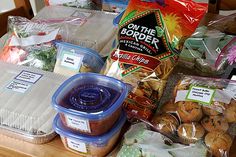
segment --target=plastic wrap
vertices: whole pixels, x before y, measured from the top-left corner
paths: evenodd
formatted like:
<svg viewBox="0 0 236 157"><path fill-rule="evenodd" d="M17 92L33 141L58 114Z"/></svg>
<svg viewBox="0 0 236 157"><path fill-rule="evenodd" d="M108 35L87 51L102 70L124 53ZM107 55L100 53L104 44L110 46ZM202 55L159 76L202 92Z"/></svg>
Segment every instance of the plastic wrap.
<svg viewBox="0 0 236 157"><path fill-rule="evenodd" d="M87 48L85 48L75 45L63 42L58 42L57 44L56 42L57 48L57 58L54 70L55 73L58 73L67 76L71 76L80 73L90 72L99 73L101 69L103 66L104 62L100 56L97 52Z"/></svg>
<svg viewBox="0 0 236 157"><path fill-rule="evenodd" d="M234 40L235 34L234 25L232 21L236 17L236 13L228 16L221 18L215 21L210 20L209 22L203 25L200 25L192 35L192 36L185 41L183 49L180 55L180 65L184 66L193 70L198 74L204 76L215 76L219 75L224 74L230 61L227 56L229 55L230 51L228 51L229 45L235 44L235 38Z"/></svg>
<svg viewBox="0 0 236 157"><path fill-rule="evenodd" d="M9 30L8 35L9 33L9 38L0 53L0 60L6 62L20 65L24 65L41 69L47 71L53 71L56 59L56 49L53 43L54 40L61 38L59 34L59 27L52 25L48 25L44 23L39 23L31 21L23 17L11 16L9 19L8 24Z"/></svg>
<svg viewBox="0 0 236 157"><path fill-rule="evenodd" d="M8 136L38 144L47 142L53 138L55 134L52 128L52 122L54 117L56 113L51 106L51 98L54 92L58 87L66 78L62 76L27 67L23 66L19 66L2 62L0 62L1 69L0 70L2 74L0 81L0 87L1 85L0 94L0 132Z"/></svg>
<svg viewBox="0 0 236 157"><path fill-rule="evenodd" d="M65 19L71 19L75 18L80 19L80 24L78 19L77 25L70 22L63 23L61 26L60 33L62 35L62 39L65 43L66 42L81 46L83 47L92 49L100 53L108 55L106 54L109 52L102 52L103 49L107 44L112 39L115 34L115 30L113 26L113 19L114 19L116 15L114 13L110 13L101 11L90 10L84 9L70 8L62 6L49 6L42 9L37 15L35 19L36 20L41 20L60 19L64 18ZM47 13L50 12L50 14Z"/></svg>
<svg viewBox="0 0 236 157"><path fill-rule="evenodd" d="M128 4L129 0L103 0L102 3L102 9L105 11L115 12L119 13L124 10L125 10Z"/></svg>
<svg viewBox="0 0 236 157"><path fill-rule="evenodd" d="M172 91L173 99L163 105L157 115L155 115L151 121L151 125L157 130L175 141L185 144L190 144L200 142L204 142L214 156L219 157L227 157L235 135L236 109L236 81L199 77L187 76L183 76Z"/></svg>
<svg viewBox="0 0 236 157"><path fill-rule="evenodd" d="M162 4L151 2L131 0L119 23L118 40L117 45L111 53L107 60L106 65L102 71L103 74L117 78L133 86L133 90L129 95L124 104L125 107L128 112L129 117L137 116L144 119L150 119L157 107L157 103L161 97L168 77L176 63L181 46L181 42L183 38L191 35L194 31L207 8L206 5L202 5L191 1L165 1L165 4ZM194 9L188 6L194 6ZM196 19L193 21L189 20L191 19Z"/></svg>

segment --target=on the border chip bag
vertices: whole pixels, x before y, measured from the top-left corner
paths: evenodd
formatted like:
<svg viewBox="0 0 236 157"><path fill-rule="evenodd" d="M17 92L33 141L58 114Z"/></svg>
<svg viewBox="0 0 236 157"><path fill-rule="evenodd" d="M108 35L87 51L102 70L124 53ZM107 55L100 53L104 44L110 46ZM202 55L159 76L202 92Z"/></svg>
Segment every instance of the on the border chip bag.
<svg viewBox="0 0 236 157"><path fill-rule="evenodd" d="M106 75L117 78L133 86L133 88L124 104L126 110L129 118L133 117L147 120L147 119L151 118L157 107L157 103L162 95L167 79L177 61L178 53L181 49L184 39L191 35L194 31L207 9L207 5L205 4L198 3L188 0L165 0L165 2L161 1L150 2L137 0L131 0L119 24L118 39L118 45L111 53L107 60L106 65L102 72Z"/></svg>

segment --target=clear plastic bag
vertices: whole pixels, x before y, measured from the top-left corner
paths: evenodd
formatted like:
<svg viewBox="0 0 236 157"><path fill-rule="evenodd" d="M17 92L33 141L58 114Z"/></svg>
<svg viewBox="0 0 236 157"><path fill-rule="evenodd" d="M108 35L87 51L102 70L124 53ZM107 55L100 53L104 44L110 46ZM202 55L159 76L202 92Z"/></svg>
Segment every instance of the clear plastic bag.
<svg viewBox="0 0 236 157"><path fill-rule="evenodd" d="M236 33L235 21L236 13L231 15L227 16L214 21L211 20L205 24L200 25L192 35L192 36L185 41L183 49L180 55L179 64L194 71L198 74L204 76L216 76L224 74L226 69L227 69L228 63L226 47L228 47L228 44L235 42L234 38ZM206 19L208 18L206 15Z"/></svg>
<svg viewBox="0 0 236 157"><path fill-rule="evenodd" d="M118 38L118 44L110 54L106 62L106 66L103 68L102 73L109 76L117 78L133 86L133 89L124 103L127 113L130 118L137 117L145 119L150 119L157 108L157 104L161 97L167 81L166 81L175 66L181 46L181 41L186 36L190 36L194 31L207 8L206 6L192 1L166 0L164 5L155 2L145 1L131 0L128 5L119 23ZM193 10L188 6L196 7ZM196 21L190 21L193 17ZM173 21L175 21L174 26Z"/></svg>
<svg viewBox="0 0 236 157"><path fill-rule="evenodd" d="M214 156L219 157L227 157L235 135L236 113L236 82L229 80L208 78L189 76L183 76L177 84L172 92L172 95L174 99L162 105L157 115L156 114L150 122L153 128L174 140L174 141L186 144L196 143L200 141L204 142Z"/></svg>

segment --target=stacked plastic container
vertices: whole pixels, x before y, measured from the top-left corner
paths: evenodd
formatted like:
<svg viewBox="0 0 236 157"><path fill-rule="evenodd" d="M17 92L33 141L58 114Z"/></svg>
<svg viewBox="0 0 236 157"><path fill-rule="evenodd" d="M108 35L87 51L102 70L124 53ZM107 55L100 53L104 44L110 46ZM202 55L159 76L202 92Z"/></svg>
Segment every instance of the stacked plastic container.
<svg viewBox="0 0 236 157"><path fill-rule="evenodd" d="M54 118L53 129L60 135L64 145L67 149L80 155L87 156L96 156L101 157L109 153L117 141L122 127L126 121L126 117L122 109L122 104L128 93L127 85L122 82L113 78L98 74L92 73L81 73L71 77L62 84L53 95L52 100L52 104L59 114Z"/></svg>

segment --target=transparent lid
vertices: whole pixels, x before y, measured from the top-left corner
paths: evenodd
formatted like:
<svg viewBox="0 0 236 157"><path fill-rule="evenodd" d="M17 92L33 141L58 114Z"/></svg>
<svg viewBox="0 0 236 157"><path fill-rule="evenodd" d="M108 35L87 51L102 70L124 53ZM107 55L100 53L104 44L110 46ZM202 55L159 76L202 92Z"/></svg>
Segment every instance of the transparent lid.
<svg viewBox="0 0 236 157"><path fill-rule="evenodd" d="M56 133L57 133L62 136L75 139L82 141L86 143L89 143L100 144L108 142L113 136L114 135L119 131L120 131L124 124L126 120L126 116L124 112L123 111L120 117L114 125L114 127L108 132L100 136L90 136L88 135L80 134L77 132L72 131L65 128L61 121L58 114L57 116L56 116L53 123L53 127Z"/></svg>
<svg viewBox="0 0 236 157"><path fill-rule="evenodd" d="M60 112L89 119L100 119L106 117L110 115L120 107L127 96L128 92L128 88L125 83L113 78L107 76L94 73L82 73L73 76L64 82L57 90L54 94L52 98L52 104L55 109Z"/></svg>

